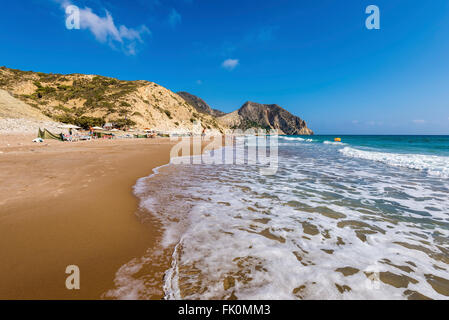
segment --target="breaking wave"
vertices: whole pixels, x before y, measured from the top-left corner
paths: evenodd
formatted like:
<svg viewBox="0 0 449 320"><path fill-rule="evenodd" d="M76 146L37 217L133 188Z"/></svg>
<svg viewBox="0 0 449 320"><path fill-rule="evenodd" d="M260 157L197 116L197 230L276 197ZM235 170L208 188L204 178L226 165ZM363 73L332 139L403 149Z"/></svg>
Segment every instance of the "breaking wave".
<svg viewBox="0 0 449 320"><path fill-rule="evenodd" d="M338 150L344 155L348 157L356 158L375 161L387 164L391 166L406 168L423 171L432 176L445 178L449 178L449 157L429 155L413 154L404 154L369 151L361 150L349 147Z"/></svg>

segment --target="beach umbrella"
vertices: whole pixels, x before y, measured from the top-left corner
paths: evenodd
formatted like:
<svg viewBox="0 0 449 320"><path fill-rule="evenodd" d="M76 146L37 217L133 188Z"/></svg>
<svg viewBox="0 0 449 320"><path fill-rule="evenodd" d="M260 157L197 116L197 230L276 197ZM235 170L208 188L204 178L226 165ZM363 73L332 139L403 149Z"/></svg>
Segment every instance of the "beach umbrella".
<svg viewBox="0 0 449 320"><path fill-rule="evenodd" d="M94 127L91 129L96 130L103 130L103 128L101 127Z"/></svg>

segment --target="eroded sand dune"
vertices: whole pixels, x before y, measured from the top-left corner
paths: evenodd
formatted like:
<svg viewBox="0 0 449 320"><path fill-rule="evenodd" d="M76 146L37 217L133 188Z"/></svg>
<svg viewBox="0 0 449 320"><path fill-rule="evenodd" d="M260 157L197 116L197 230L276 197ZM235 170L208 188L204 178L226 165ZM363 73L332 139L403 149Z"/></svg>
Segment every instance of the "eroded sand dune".
<svg viewBox="0 0 449 320"><path fill-rule="evenodd" d="M37 133L38 128L46 128L50 130L58 130L59 123L53 121L34 108L10 95L6 90L0 90L0 134L29 133Z"/></svg>
<svg viewBox="0 0 449 320"><path fill-rule="evenodd" d="M50 121L50 119L44 115L38 110L19 100L10 95L6 90L0 90L0 118L21 118L37 120Z"/></svg>

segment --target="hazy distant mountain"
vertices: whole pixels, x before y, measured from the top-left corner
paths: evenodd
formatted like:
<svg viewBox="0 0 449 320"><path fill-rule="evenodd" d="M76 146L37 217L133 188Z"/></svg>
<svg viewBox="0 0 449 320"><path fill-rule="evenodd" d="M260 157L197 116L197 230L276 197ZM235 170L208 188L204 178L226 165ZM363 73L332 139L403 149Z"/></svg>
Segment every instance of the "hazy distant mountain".
<svg viewBox="0 0 449 320"><path fill-rule="evenodd" d="M202 99L198 97L187 92L178 92L177 94L179 95L190 104L199 112L217 117L225 115L225 113L221 111L214 109L213 109Z"/></svg>
<svg viewBox="0 0 449 320"><path fill-rule="evenodd" d="M306 122L300 118L292 114L279 106L275 104L268 105L251 102L246 102L240 109L231 113L218 118L219 123L225 126L233 128L237 128L245 130L251 128L276 129L280 134L295 135L314 135L313 131L308 128Z"/></svg>

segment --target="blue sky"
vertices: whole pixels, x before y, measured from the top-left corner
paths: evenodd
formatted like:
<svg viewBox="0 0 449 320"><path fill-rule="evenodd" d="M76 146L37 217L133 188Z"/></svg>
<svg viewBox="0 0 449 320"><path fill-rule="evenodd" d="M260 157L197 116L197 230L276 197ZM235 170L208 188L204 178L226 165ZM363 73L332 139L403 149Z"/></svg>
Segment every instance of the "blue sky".
<svg viewBox="0 0 449 320"><path fill-rule="evenodd" d="M241 0L237 1L201 0L18 0L4 2L0 11L0 65L19 69L45 72L98 74L128 80L142 79L155 82L174 91L188 91L201 97L213 107L230 113L247 101L278 104L307 121L309 126L319 134L449 134L449 1L445 0L313 0ZM81 30L67 30L64 7L70 3L81 8ZM366 7L373 4L380 8L380 30L369 30L365 27Z"/></svg>

